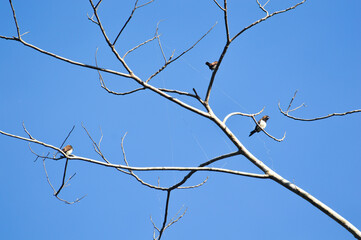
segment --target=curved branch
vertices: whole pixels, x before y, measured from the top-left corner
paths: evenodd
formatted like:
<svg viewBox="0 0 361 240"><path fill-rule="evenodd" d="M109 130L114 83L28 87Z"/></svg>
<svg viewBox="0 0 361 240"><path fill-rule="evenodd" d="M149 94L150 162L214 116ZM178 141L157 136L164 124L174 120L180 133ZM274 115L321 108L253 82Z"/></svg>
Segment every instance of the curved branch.
<svg viewBox="0 0 361 240"><path fill-rule="evenodd" d="M315 121L324 119L329 118L335 116L343 116L355 113L357 113L361 112L361 109L353 110L347 112L341 113L335 113L329 114L325 116L307 119L303 118L299 118L289 115L289 113L296 110L305 105L304 103L299 106L295 108L290 110L290 109L295 98L297 94L298 90L296 90L294 94L294 95L290 101L290 102L286 111L282 110L281 105L280 107L280 102L278 102L278 107L281 113L285 116L292 119L302 121Z"/></svg>
<svg viewBox="0 0 361 240"><path fill-rule="evenodd" d="M361 111L361 109L353 110L341 113L337 113L327 114L329 115L313 118L308 119L302 118L300 118L289 115L288 110L288 112L281 109L280 104L281 103L278 103L278 107L281 113L285 116L292 119L300 121L315 121L325 119L336 116L343 116L355 113L360 113Z"/></svg>
<svg viewBox="0 0 361 240"><path fill-rule="evenodd" d="M234 112L227 115L222 122L223 122L224 125L226 122L231 116L238 115L249 117L256 116L263 112L265 108L264 106L258 113L250 114L243 113L239 112Z"/></svg>

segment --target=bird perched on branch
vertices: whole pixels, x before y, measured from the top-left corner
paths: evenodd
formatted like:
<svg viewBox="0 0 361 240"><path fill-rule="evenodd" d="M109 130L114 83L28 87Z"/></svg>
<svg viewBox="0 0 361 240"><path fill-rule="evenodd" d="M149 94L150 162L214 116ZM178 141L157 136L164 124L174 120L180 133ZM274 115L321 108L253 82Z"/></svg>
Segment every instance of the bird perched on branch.
<svg viewBox="0 0 361 240"><path fill-rule="evenodd" d="M209 68L210 70L214 70L216 67L218 62L216 61L215 61L211 63L207 62L205 63Z"/></svg>
<svg viewBox="0 0 361 240"><path fill-rule="evenodd" d="M269 116L267 115L263 116L258 122L258 124L253 131L250 132L249 136L252 136L254 133L259 132L266 127L267 124L266 123L269 118Z"/></svg>
<svg viewBox="0 0 361 240"><path fill-rule="evenodd" d="M71 154L73 151L73 147L70 145L65 146L62 150L64 152L65 152L66 155L71 155Z"/></svg>

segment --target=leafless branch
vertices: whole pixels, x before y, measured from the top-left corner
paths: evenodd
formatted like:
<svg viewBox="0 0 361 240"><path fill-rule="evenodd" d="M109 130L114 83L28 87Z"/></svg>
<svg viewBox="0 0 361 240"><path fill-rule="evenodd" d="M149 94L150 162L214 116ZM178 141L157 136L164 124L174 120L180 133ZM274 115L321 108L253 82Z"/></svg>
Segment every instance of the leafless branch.
<svg viewBox="0 0 361 240"><path fill-rule="evenodd" d="M60 147L61 149L65 143L70 136L74 129L75 129L75 125L73 125L72 129L71 129L66 137Z"/></svg>
<svg viewBox="0 0 361 240"><path fill-rule="evenodd" d="M265 8L266 5L268 4L269 0L262 6L260 2L258 1L260 0L256 0L258 5L260 9L266 13L266 16L270 15L269 14L267 10Z"/></svg>
<svg viewBox="0 0 361 240"><path fill-rule="evenodd" d="M152 38L147 40L131 49L126 52L122 58L124 59L129 53L146 44L149 42L153 41L154 39L159 38L159 35L157 35Z"/></svg>
<svg viewBox="0 0 361 240"><path fill-rule="evenodd" d="M291 10L304 3L307 0L303 0L303 1L295 5L284 10L278 11L277 11L258 20L254 22L240 31L236 35L226 42L226 43L220 56L217 64L215 69L213 70L209 85L206 94L205 99L205 103L207 103L208 104L212 88L215 78L216 75L224 57L228 49L230 44L240 35L247 30L260 23L275 15L283 13ZM227 11L223 11L225 12L224 14L226 27L227 37L229 33L228 27L227 20Z"/></svg>
<svg viewBox="0 0 361 240"><path fill-rule="evenodd" d="M138 0L136 0L134 7L130 15L125 23L121 29L117 36L112 44L113 45L115 45L119 37L129 22L133 16L133 15L136 10L137 9L147 5L154 1L155 0L152 0L139 6L137 6Z"/></svg>
<svg viewBox="0 0 361 240"><path fill-rule="evenodd" d="M179 215L180 211L182 210L184 206L181 206L183 207L179 209L179 210L169 222L165 228L166 229L172 225L177 222L184 216L187 211L187 207L181 215ZM175 219L173 218L178 217Z"/></svg>
<svg viewBox="0 0 361 240"><path fill-rule="evenodd" d="M153 225L154 229L155 229L159 232L160 231L158 227L156 227L156 225L153 220L151 216L150 215L150 219Z"/></svg>
<svg viewBox="0 0 361 240"><path fill-rule="evenodd" d="M124 60L124 59L121 58L119 54L116 50L114 46L115 45L111 43L106 33L98 15L96 7L94 5L92 0L89 0L90 3L93 9L93 11L98 23L98 25L105 40L111 50L115 56L121 63L125 69L126 69L130 76L134 75L133 74L133 73Z"/></svg>
<svg viewBox="0 0 361 240"><path fill-rule="evenodd" d="M343 116L355 113L357 113L361 112L361 109L353 110L341 113L334 113L319 117L307 119L303 118L299 118L289 115L289 113L296 110L305 105L303 104L295 108L290 110L290 109L295 98L297 93L297 91L295 91L294 95L290 101L289 105L286 111L282 110L281 105L280 107L280 102L278 103L278 107L281 113L285 116L292 119L302 121L315 121L324 119L336 116Z"/></svg>
<svg viewBox="0 0 361 240"><path fill-rule="evenodd" d="M28 135L30 139L34 139L28 131L25 126L24 122L22 122L22 125L24 130Z"/></svg>
<svg viewBox="0 0 361 240"><path fill-rule="evenodd" d="M216 0L213 0L216 4L222 11L227 11L221 6L220 5Z"/></svg>
<svg viewBox="0 0 361 240"><path fill-rule="evenodd" d="M139 88L126 92L117 92L113 91L108 88L107 87L105 83L99 70L97 70L99 76L99 80L102 88L108 92L109 93L115 95L127 95L141 90L145 90L147 88L143 87ZM97 53L98 49L97 48L95 55L95 60L96 66L98 66L97 59Z"/></svg>
<svg viewBox="0 0 361 240"><path fill-rule="evenodd" d="M196 185L190 186L181 187L177 187L177 189L187 189L196 188L201 186L207 182L208 178L208 176L204 181Z"/></svg>
<svg viewBox="0 0 361 240"><path fill-rule="evenodd" d="M167 60L164 53L161 43L160 38L158 32L160 22L164 21L162 20L158 22L157 25L156 29L155 36L159 36L157 38L159 47L161 51L165 64L167 63Z"/></svg>
<svg viewBox="0 0 361 240"><path fill-rule="evenodd" d="M286 9L274 12L273 13L266 16L254 22L243 29L234 36L231 40L231 42L237 38L240 35L247 30L260 23L268 19L269 18L279 14L287 12L294 9L305 2L307 0L304 0Z"/></svg>
<svg viewBox="0 0 361 240"><path fill-rule="evenodd" d="M205 36L209 34L210 31L214 28L217 23L216 23L199 39L190 47L179 55L173 59L172 60L173 53L172 55L166 63L155 73L149 77L146 81L147 84L151 79L162 71L164 70L164 68L181 57L195 47Z"/></svg>
<svg viewBox="0 0 361 240"><path fill-rule="evenodd" d="M14 22L16 26L18 39L21 39L21 36L19 27L16 16L14 8L12 2L12 0L9 0L10 5L12 10Z"/></svg>
<svg viewBox="0 0 361 240"><path fill-rule="evenodd" d="M190 93L177 90L170 89L160 88L158 89L164 92L173 93L175 93L181 95L189 96L190 97L197 98L197 96L193 94Z"/></svg>
<svg viewBox="0 0 361 240"><path fill-rule="evenodd" d="M230 41L230 36L228 22L228 13L227 4L227 0L224 0L224 19L225 25L226 35L227 43L231 42Z"/></svg>
<svg viewBox="0 0 361 240"><path fill-rule="evenodd" d="M160 240L162 236L164 231L165 231L167 220L169 206L169 202L170 198L171 190L168 190L167 193L165 208L164 218L162 226L159 232L159 235L158 240Z"/></svg>
<svg viewBox="0 0 361 240"><path fill-rule="evenodd" d="M134 167L118 164L114 164L106 162L96 161L98 160L78 156L72 155L67 157L70 160L78 160L113 168L120 168L124 170L141 171L191 171L193 175L193 173L197 171L208 171L226 173L243 176L249 177L260 178L268 178L268 176L263 174L257 174L226 169L221 168L203 167L222 159L238 155L241 154L238 152L234 152L232 153L223 155L212 159L202 164L198 167ZM8 133L0 130L0 134L29 142L32 142L43 146L49 148L53 149L60 152L64 155L66 155L61 149L49 144L39 141L35 139L30 139ZM185 181L176 187L172 186L172 189L182 185Z"/></svg>
<svg viewBox="0 0 361 240"><path fill-rule="evenodd" d="M239 112L234 112L227 115L222 122L223 122L224 125L226 122L231 116L238 115L249 117L256 116L263 112L265 108L264 106L258 113L250 114L243 113Z"/></svg>
<svg viewBox="0 0 361 240"><path fill-rule="evenodd" d="M13 37L9 38L11 37L0 36L0 38L2 38L8 40L12 40L17 41L28 47L29 47L37 51L55 58L71 64L87 68L93 69L112 74L127 78L130 78L131 76L127 74L123 73L108 69L98 67L71 60L60 56L50 52L46 51L35 46L24 41L24 40Z"/></svg>
<svg viewBox="0 0 361 240"><path fill-rule="evenodd" d="M67 158L65 164L64 169L62 183L58 190L55 194L55 196L59 196L58 195L63 188L64 187L66 175L68 163L68 159Z"/></svg>
<svg viewBox="0 0 361 240"><path fill-rule="evenodd" d="M51 182L48 175L45 163L45 159L43 159L43 166L46 176L47 181L48 183L52 189L54 193L54 196L59 200L67 204L73 204L78 202L83 199L86 195L82 196L84 197L78 198L74 201L70 202L61 198L56 194L57 192L51 183ZM72 177L67 180L69 181Z"/></svg>
<svg viewBox="0 0 361 240"><path fill-rule="evenodd" d="M151 188L159 190L163 190L164 191L168 189L166 188L160 187L158 183L158 186L157 186L147 183L144 181L131 170L128 170L130 175L134 177L137 181L146 186ZM126 155L124 145L124 140L127 134L128 133L125 133L121 140L121 146L123 157L124 163L125 161L126 166L129 166Z"/></svg>

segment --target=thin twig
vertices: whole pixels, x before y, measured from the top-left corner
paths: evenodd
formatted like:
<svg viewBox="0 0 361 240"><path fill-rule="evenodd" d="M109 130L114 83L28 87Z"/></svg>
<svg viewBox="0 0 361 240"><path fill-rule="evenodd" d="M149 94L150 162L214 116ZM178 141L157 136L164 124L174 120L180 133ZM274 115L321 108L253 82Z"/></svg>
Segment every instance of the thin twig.
<svg viewBox="0 0 361 240"><path fill-rule="evenodd" d="M294 9L305 2L307 0L304 0L286 9L274 12L273 13L266 16L254 22L243 29L234 36L231 40L231 43L234 40L244 32L249 29L258 24L264 21L273 16L283 13L287 12Z"/></svg>
<svg viewBox="0 0 361 240"><path fill-rule="evenodd" d="M25 125L23 120L22 125L24 130L28 135L30 139L34 139L28 131L25 126Z"/></svg>
<svg viewBox="0 0 361 240"><path fill-rule="evenodd" d="M222 7L221 7L219 3L215 0L213 0L216 4L222 11L227 11Z"/></svg>
<svg viewBox="0 0 361 240"><path fill-rule="evenodd" d="M184 51L179 55L173 59L171 60L172 57L167 61L166 62L158 71L149 77L146 81L147 84L151 79L162 71L167 66L181 57L186 53L195 47L204 37L208 35L210 31L214 28L217 23L215 23L203 36L199 39L190 47L186 50Z"/></svg>
<svg viewBox="0 0 361 240"><path fill-rule="evenodd" d="M167 63L167 60L162 47L160 39L158 32L160 22L164 21L162 20L158 22L157 25L156 29L155 36L159 36L157 38L159 47L161 51L165 64Z"/></svg>
<svg viewBox="0 0 361 240"><path fill-rule="evenodd" d="M96 7L94 5L92 0L89 0L90 3L93 9L93 11L98 23L98 25L103 36L106 42L111 50L115 56L121 63L123 66L127 71L130 76L133 76L133 73L124 60L124 59L121 58L119 54L116 50L114 46L110 41L100 20Z"/></svg>
<svg viewBox="0 0 361 240"><path fill-rule="evenodd" d="M21 36L19 27L16 16L14 8L12 2L12 0L9 0L10 5L12 10L14 22L15 22L17 32L18 38L19 39L21 39Z"/></svg>
<svg viewBox="0 0 361 240"><path fill-rule="evenodd" d="M85 195L80 198L78 198L74 201L70 202L59 197L60 196L55 195L56 193L56 191L52 184L48 175L45 163L45 159L43 159L43 166L46 176L47 181L50 186L52 189L54 193L54 196L59 200L67 204L72 204L76 203L80 201L85 197L87 196Z"/></svg>
<svg viewBox="0 0 361 240"><path fill-rule="evenodd" d="M260 8L262 8L260 9L266 13L266 16L270 15L269 14L267 10L266 11L265 7L269 1L269 0L262 6L260 2L258 1L260 0L256 0L259 7Z"/></svg>
<svg viewBox="0 0 361 240"><path fill-rule="evenodd" d="M152 38L147 40L140 44L129 50L124 54L122 58L124 59L128 54L140 47L148 43L149 42L153 41L155 38L159 38L159 35L157 35Z"/></svg>
<svg viewBox="0 0 361 240"><path fill-rule="evenodd" d="M225 25L226 35L227 43L230 42L230 36L228 22L228 15L227 4L227 0L224 0L224 19Z"/></svg>
<svg viewBox="0 0 361 240"><path fill-rule="evenodd" d="M112 44L113 45L115 45L119 37L129 22L133 16L133 15L136 10L137 9L147 5L154 1L155 0L152 0L142 5L138 6L137 7L138 0L136 0L134 7L130 15L125 23L121 29L117 36Z"/></svg>

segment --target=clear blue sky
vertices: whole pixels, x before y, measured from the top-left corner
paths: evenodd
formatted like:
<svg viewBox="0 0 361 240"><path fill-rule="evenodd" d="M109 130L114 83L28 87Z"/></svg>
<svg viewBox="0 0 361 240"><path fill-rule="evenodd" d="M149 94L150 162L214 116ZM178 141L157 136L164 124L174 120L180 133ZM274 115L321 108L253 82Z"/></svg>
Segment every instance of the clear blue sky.
<svg viewBox="0 0 361 240"><path fill-rule="evenodd" d="M299 122L286 118L279 113L277 106L278 100L285 108L296 89L300 90L294 104L306 103L307 107L293 113L300 117L313 117L361 108L361 54L360 1L309 1L297 9L275 17L249 30L232 44L217 75L210 102L215 113L221 118L232 111L257 112L265 105L265 113L271 117L266 130L280 138L287 131L286 140L279 144L261 133L248 137L255 124L249 119L237 116L228 120L228 126L251 152L277 172L306 190L338 212L357 227L361 227L360 151L361 143L361 113L314 122ZM39 140L59 146L74 124L76 128L67 142L75 147L74 154L99 159L81 126L82 121L97 142L103 132L102 150L113 163L123 163L120 145L122 136L128 131L125 143L128 160L131 166L196 166L207 159L235 150L231 144L214 124L150 92L143 91L127 96L112 96L101 89L96 71L74 66L46 56L15 42L0 40L0 65L1 75L0 100L0 130L26 136L21 125L23 121L32 135ZM153 232L150 215L159 227L164 213L165 193L144 187L128 176L114 170L81 162L69 162L68 175L76 173L69 186L62 191L61 197L70 200L87 195L79 204L67 205L54 198L45 176L41 161L35 162L26 142L0 136L1 163L0 170L0 239L151 239ZM196 173L187 185L197 184L209 176L208 182L198 189L175 191L171 197L170 213L171 218L184 205L188 210L184 218L165 232L164 239L180 240L185 239L353 239L352 235L309 203L270 180L253 179L216 173ZM217 26L197 47L167 69L151 82L156 86L189 91L194 87L204 97L211 73L203 62L218 59L225 41L222 13L211 0L195 1L157 1L138 11L117 43L117 49L122 53L153 36L157 22L163 20L159 30L165 53L169 57L174 48L178 54L191 45L217 21ZM94 55L97 47L99 66L124 71L108 49L96 25L87 20L87 13L92 14L88 1L13 1L22 33L29 31L23 38L30 43L65 57L94 65ZM145 78L162 66L162 57L156 41L127 56L129 65L139 77ZM110 38L114 38L131 11L134 1L116 1L104 0L99 13ZM254 1L234 1L229 1L229 15L231 35L264 15ZM0 1L0 35L12 36L17 35L8 1ZM138 173L144 179L156 185L159 175L161 186L168 186L180 180L185 173L167 172ZM260 172L242 156L218 162L215 166L243 171ZM136 86L131 80L104 74L105 81L114 91L130 90ZM47 162L49 175L56 188L60 184L64 162ZM270 0L269 11L282 9L296 2ZM32 148L40 154L47 154L47 149L31 144ZM181 98L199 108L198 103Z"/></svg>

